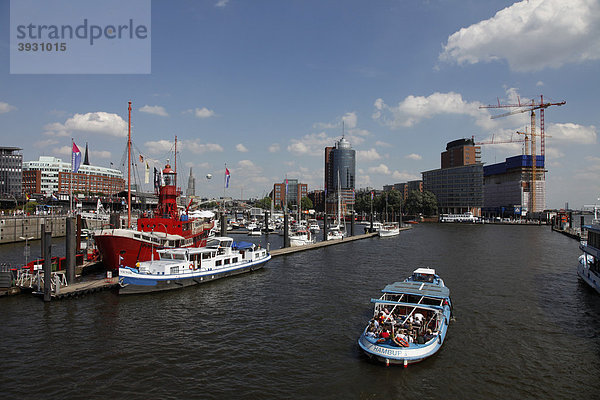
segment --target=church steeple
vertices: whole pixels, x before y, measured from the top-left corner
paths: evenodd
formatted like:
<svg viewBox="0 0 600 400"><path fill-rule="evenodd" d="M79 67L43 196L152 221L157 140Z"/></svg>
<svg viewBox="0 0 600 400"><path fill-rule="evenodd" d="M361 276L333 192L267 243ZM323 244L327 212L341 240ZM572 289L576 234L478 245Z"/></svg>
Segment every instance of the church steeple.
<svg viewBox="0 0 600 400"><path fill-rule="evenodd" d="M84 160L83 164L86 165L91 165L89 164L88 151L88 144L86 141L86 146Z"/></svg>

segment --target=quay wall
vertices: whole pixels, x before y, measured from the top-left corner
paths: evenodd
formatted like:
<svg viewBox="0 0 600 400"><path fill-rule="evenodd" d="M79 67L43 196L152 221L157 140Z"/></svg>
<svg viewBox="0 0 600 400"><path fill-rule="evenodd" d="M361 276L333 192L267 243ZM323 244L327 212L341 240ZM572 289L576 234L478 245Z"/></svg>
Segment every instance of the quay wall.
<svg viewBox="0 0 600 400"><path fill-rule="evenodd" d="M61 216L10 216L0 217L0 244L4 244L25 241L20 237L27 238L34 238L29 240L41 239L41 228L44 221L51 226L52 237L62 237L66 235L66 216ZM82 228L95 229L100 228L102 224L107 222L100 220L87 220L82 221Z"/></svg>

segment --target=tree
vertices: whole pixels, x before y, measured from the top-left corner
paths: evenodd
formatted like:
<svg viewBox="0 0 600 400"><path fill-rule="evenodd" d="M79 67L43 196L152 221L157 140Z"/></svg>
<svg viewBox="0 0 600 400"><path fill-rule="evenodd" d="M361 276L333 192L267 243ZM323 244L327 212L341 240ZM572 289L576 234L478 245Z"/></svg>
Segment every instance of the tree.
<svg viewBox="0 0 600 400"><path fill-rule="evenodd" d="M405 211L409 214L415 215L423 211L423 194L419 191L414 190L409 193L406 202L405 207Z"/></svg>
<svg viewBox="0 0 600 400"><path fill-rule="evenodd" d="M267 196L262 199L255 202L255 207L261 208L266 210L270 209L271 205L271 198Z"/></svg>
<svg viewBox="0 0 600 400"><path fill-rule="evenodd" d="M313 203L310 198L306 197L303 197L301 200L301 204L302 210L308 210L313 208Z"/></svg>
<svg viewBox="0 0 600 400"><path fill-rule="evenodd" d="M438 203L437 202L437 198L434 193L433 193L429 191L424 191L423 194L423 214L428 215L433 215L437 214Z"/></svg>

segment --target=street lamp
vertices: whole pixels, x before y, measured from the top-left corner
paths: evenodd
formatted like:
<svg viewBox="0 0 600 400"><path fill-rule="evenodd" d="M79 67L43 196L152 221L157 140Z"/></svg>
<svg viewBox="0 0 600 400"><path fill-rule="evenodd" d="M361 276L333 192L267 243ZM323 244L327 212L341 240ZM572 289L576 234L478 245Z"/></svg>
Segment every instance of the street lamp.
<svg viewBox="0 0 600 400"><path fill-rule="evenodd" d="M28 262L28 258L30 251L28 244L28 240L34 239L34 237L18 237L22 240L25 240L25 247L24 251L25 261L25 266L27 266Z"/></svg>

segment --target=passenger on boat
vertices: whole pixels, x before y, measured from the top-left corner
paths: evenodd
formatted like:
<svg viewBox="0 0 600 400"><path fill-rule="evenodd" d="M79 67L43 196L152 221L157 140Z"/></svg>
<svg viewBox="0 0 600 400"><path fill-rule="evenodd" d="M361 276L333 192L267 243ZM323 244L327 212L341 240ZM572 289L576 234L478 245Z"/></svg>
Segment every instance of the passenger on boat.
<svg viewBox="0 0 600 400"><path fill-rule="evenodd" d="M377 342L382 343L386 341L390 338L390 334L389 330L385 329L382 329L382 330L379 336L381 336L380 337Z"/></svg>
<svg viewBox="0 0 600 400"><path fill-rule="evenodd" d="M428 329L425 335L424 336L424 341L427 342L433 338L435 336L432 333L431 329Z"/></svg>
<svg viewBox="0 0 600 400"><path fill-rule="evenodd" d="M403 330L398 330L398 332L394 335L393 339L394 343L400 347L408 347L409 345L409 340L406 334L403 332L406 332L402 329Z"/></svg>
<svg viewBox="0 0 600 400"><path fill-rule="evenodd" d="M423 314L419 313L415 313L414 316L414 320L416 325L422 325L424 318Z"/></svg>

